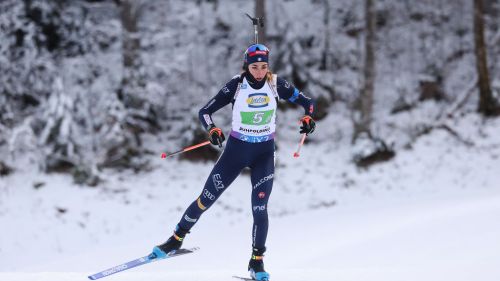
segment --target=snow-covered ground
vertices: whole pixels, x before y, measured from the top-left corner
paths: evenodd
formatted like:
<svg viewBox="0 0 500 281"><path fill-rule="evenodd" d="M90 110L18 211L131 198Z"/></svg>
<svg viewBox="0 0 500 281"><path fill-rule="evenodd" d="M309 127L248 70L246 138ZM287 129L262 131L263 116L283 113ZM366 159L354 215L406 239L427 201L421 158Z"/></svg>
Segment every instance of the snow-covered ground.
<svg viewBox="0 0 500 281"><path fill-rule="evenodd" d="M498 134L499 121L492 120L484 122L474 114L452 125L455 130L476 144L468 148L445 130L436 130L418 140L411 149L401 149L392 161L376 165L367 170L359 170L348 161L351 157L346 138L338 135L343 123L336 123L338 130L321 130L321 124L333 124L340 118L331 113L330 119L320 122L316 134L303 149L299 159L291 157L299 139L283 137L279 142L275 183L269 209L271 216L266 265L272 280L300 281L307 280L327 281L354 280L384 281L420 280L500 280L500 176L498 172L500 149ZM167 238L187 205L198 196L213 163L196 163L180 162L175 159L162 160L155 156L152 172L136 174L132 172L119 173L106 171L107 181L96 188L75 186L67 175L40 175L28 164L19 167L15 174L0 179L0 281L86 280L88 275L146 254L154 246ZM201 250L194 254L155 263L107 277L106 280L144 280L209 281L231 280L233 275L246 276L246 267L250 254L251 226L250 184L248 175L242 174L213 207L205 214L186 239L185 247L199 246ZM317 143L319 138L328 138L336 141ZM295 129L282 127L282 132Z"/></svg>

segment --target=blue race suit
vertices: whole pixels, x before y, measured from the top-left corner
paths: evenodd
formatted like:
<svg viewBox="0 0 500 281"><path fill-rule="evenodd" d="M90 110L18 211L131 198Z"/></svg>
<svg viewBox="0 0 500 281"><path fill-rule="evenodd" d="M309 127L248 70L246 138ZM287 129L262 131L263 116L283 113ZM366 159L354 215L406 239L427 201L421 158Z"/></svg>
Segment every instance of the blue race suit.
<svg viewBox="0 0 500 281"><path fill-rule="evenodd" d="M204 211L211 207L212 205L236 178L246 166L251 169L253 225L252 234L254 248L265 248L268 229L268 218L267 205L272 189L274 174L274 155L275 151L274 138L274 133L265 135L265 138L245 135L234 131L234 126L224 150L207 179L201 194L187 209L183 215L178 225L183 229L189 231L199 219ZM248 93L250 98L244 97L243 104L248 103L248 107L260 108L266 104L270 104L270 100L265 93L261 93L266 81L256 81L249 73L244 73L235 77L224 86L215 97L210 100L199 112L199 117L202 125L207 129L214 124L210 115L231 102L235 107L236 93L241 96L244 88ZM312 100L296 89L285 80L278 77L276 81L276 98L284 99L302 106L306 115L313 115L314 108ZM257 117L263 125L266 121L261 118L267 114L258 111L251 116ZM244 113L242 119L244 123L248 119ZM235 128L249 131L253 130L244 128ZM262 96L266 98L255 99ZM275 110L270 113L275 114Z"/></svg>

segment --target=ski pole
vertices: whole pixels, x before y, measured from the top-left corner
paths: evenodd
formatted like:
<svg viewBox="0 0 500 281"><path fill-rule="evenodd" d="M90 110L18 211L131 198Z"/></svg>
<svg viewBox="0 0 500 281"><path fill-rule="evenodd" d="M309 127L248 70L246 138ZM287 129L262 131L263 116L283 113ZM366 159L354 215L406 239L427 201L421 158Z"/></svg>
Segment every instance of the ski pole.
<svg viewBox="0 0 500 281"><path fill-rule="evenodd" d="M295 158L297 158L301 155L299 154L301 149L301 148L303 145L306 137L306 133L303 133L302 136L300 143L299 143L297 151L293 154L294 159Z"/></svg>
<svg viewBox="0 0 500 281"><path fill-rule="evenodd" d="M171 156L192 150L193 150L200 147L210 144L210 141L206 141L195 145L184 148L181 150L175 152L168 155L166 153L162 153L161 156L162 159L164 159Z"/></svg>

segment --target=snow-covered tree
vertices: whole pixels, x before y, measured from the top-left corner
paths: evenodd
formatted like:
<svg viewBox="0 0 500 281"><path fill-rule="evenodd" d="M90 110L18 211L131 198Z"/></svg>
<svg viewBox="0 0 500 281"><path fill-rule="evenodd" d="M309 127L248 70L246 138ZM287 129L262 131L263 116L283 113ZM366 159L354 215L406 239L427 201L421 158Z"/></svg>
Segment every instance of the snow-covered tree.
<svg viewBox="0 0 500 281"><path fill-rule="evenodd" d="M498 1L486 1L487 11L484 15L484 46L478 49L474 43L474 0L443 1L373 1L374 13L372 21L377 32L373 47L373 72L368 70L370 56L365 56L366 30L365 0L347 1L312 0L308 1L151 1L111 0L54 1L5 0L0 2L0 149L6 165L11 165L23 155L36 162L44 171L72 171L82 182L95 183L100 170L107 167L130 167L142 169L149 148L144 142L154 138L173 151L207 137L197 121L197 111L232 77L241 71L244 50L254 40L253 27L244 13L253 14L259 6L265 11L266 43L271 51L271 69L303 91L317 99L317 120L324 118L333 110L333 102L351 109L360 92L373 93L371 114L364 115L372 135L397 138L403 146L428 131L452 112L471 112L477 109L479 95L469 95L478 79L475 50L484 49L488 73L491 95L497 100L500 89L498 65L490 63L500 59ZM418 112L426 107L437 107L422 119L402 121L400 117L409 112ZM226 107L214 117L218 125L228 129L230 121L226 114L230 107Z"/></svg>
<svg viewBox="0 0 500 281"><path fill-rule="evenodd" d="M473 0L474 4L474 40L475 44L476 66L478 75L479 97L479 102L478 111L487 116L493 116L500 115L500 107L497 100L494 97L491 88L489 71L488 67L487 50L484 34L483 4L481 0Z"/></svg>
<svg viewBox="0 0 500 281"><path fill-rule="evenodd" d="M376 60L375 55L375 43L376 39L375 35L376 21L376 8L372 0L365 0L365 18L366 24L365 28L364 49L364 61L362 81L363 81L358 101L357 101L354 114L354 131L353 140L356 140L359 135L364 133L371 137L373 136L371 127L373 120L374 92L374 87L376 75L375 70L376 66L375 64Z"/></svg>
<svg viewBox="0 0 500 281"><path fill-rule="evenodd" d="M120 19L122 27L122 39L123 73L121 85L118 91L118 97L124 104L127 109L126 127L136 135L136 139L140 142L138 135L142 132L150 132L158 128L158 120L156 120L156 109L149 98L146 90L147 82L145 67L141 55L141 36L142 32L139 28L139 23L142 11L145 7L145 1L122 0L118 2L120 6Z"/></svg>

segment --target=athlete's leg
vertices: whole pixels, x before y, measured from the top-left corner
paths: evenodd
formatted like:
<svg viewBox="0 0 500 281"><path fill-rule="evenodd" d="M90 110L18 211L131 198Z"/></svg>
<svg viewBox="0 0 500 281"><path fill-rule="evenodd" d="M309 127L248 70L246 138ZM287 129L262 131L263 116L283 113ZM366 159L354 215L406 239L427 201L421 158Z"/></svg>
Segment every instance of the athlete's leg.
<svg viewBox="0 0 500 281"><path fill-rule="evenodd" d="M252 197L252 209L254 222L252 231L253 243L253 248L265 249L265 245L268 231L268 213L267 208L268 202L272 189L274 174L274 152L268 152L260 157L251 167Z"/></svg>
<svg viewBox="0 0 500 281"><path fill-rule="evenodd" d="M187 209L183 215L179 223L179 227L188 231L193 227L204 211L211 207L213 203L217 200L224 191L236 178L244 167L248 165L243 149L241 141L230 138L223 153L215 165L207 179L201 194Z"/></svg>
<svg viewBox="0 0 500 281"><path fill-rule="evenodd" d="M252 184L252 207L254 222L252 232L253 241L252 246L252 255L248 267L249 272L251 277L256 280L269 280L269 275L264 268L263 256L266 250L265 246L268 232L268 202L272 189L274 174L274 151L269 151L258 158L256 162L252 164L251 180Z"/></svg>
<svg viewBox="0 0 500 281"><path fill-rule="evenodd" d="M219 197L223 192L234 180L243 168L247 166L249 161L249 155L245 154L245 144L241 141L230 137L227 143L224 151L212 170L206 182L201 194L187 209L176 227L172 236L164 243L154 248L153 251L157 256L161 257L174 250L179 249L182 245L183 240L185 236L198 220L204 211L208 209Z"/></svg>

